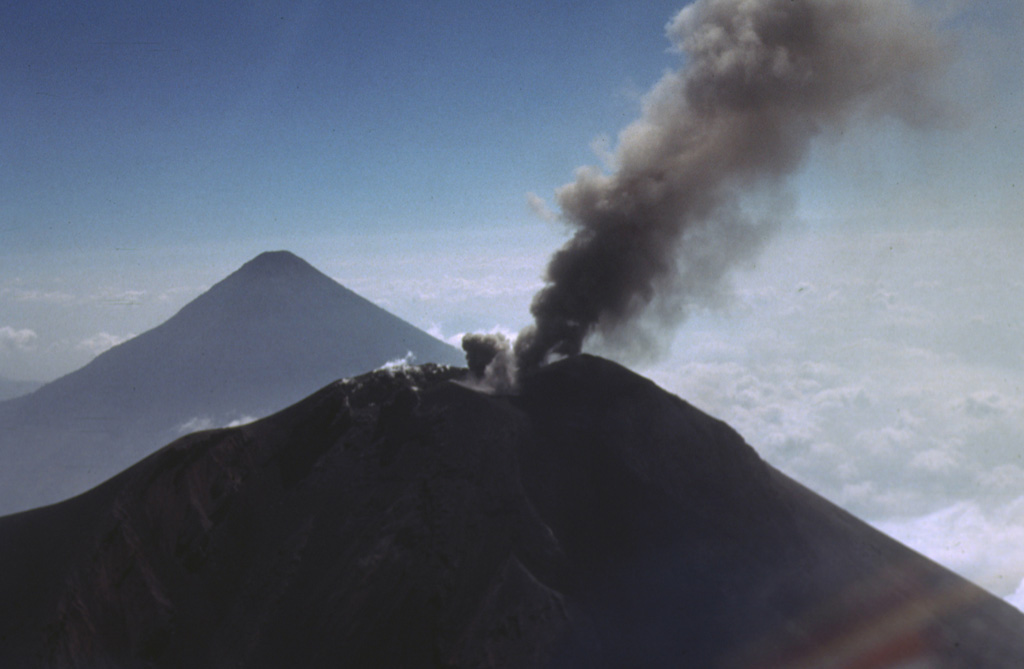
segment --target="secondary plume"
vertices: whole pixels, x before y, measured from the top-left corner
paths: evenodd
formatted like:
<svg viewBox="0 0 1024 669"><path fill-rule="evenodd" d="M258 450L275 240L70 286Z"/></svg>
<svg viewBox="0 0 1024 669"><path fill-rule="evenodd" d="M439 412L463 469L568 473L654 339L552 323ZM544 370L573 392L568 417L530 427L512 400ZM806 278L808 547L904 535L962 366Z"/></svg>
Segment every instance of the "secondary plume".
<svg viewBox="0 0 1024 669"><path fill-rule="evenodd" d="M471 333L463 336L461 343L472 379L484 389L501 393L515 391L516 362L509 339L501 333L482 334Z"/></svg>
<svg viewBox="0 0 1024 669"><path fill-rule="evenodd" d="M621 133L615 155L615 171L609 175L589 166L579 170L575 181L556 191L562 219L575 229L574 236L549 260L545 287L535 296L531 309L536 323L519 335L514 348L520 369L536 367L554 354L571 355L579 352L586 338L594 335L625 349L650 340L651 330L684 321L689 307L715 299L732 267L756 253L780 216L770 207L754 217L745 211L744 198L754 194L778 202L785 177L797 169L816 135L839 131L853 116L892 116L914 124L931 115L924 84L941 59L938 40L927 16L903 0L699 0L681 10L667 26L667 33L686 63L679 71L667 73L649 94L642 117Z"/></svg>

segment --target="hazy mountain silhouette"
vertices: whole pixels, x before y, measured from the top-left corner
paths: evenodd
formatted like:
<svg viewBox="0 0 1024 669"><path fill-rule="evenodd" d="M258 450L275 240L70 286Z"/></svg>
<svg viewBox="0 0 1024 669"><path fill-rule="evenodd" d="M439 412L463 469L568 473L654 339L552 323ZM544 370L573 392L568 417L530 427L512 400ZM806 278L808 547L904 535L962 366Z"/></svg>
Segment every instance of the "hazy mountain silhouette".
<svg viewBox="0 0 1024 669"><path fill-rule="evenodd" d="M0 663L4 666L147 667L728 667L1024 667L1024 614L870 527L769 467L732 429L616 364L581 355L545 367L526 377L517 396L484 395L453 381L459 370L436 367L373 374L333 384L288 409L254 424L186 436L87 494L54 506L0 518Z"/></svg>
<svg viewBox="0 0 1024 669"><path fill-rule="evenodd" d="M47 384L30 395L0 404L0 514L58 501L101 482L183 433L183 426L222 425L247 416L263 416L287 406L337 378L363 373L412 352L417 362L460 363L461 353L351 292L288 251L263 253L189 303L165 323L101 354L82 369Z"/></svg>
<svg viewBox="0 0 1024 669"><path fill-rule="evenodd" d="M40 387L42 383L30 381L16 380L0 377L0 401L15 398L29 393Z"/></svg>

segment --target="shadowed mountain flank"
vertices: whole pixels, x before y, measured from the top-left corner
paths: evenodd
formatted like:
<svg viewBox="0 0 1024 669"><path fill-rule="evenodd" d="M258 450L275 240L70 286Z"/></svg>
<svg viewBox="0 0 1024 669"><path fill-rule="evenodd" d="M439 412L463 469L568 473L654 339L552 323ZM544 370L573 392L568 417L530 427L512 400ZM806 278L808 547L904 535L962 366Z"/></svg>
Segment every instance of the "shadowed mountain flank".
<svg viewBox="0 0 1024 669"><path fill-rule="evenodd" d="M855 519L768 466L733 430L615 363L580 355L526 374L516 395L479 394L458 382L464 370L432 366L377 372L332 384L287 409L253 424L187 435L85 495L49 507L0 518L0 665L9 666L121 667L125 666L680 667L1012 667L1024 659L1024 617L1007 604Z"/></svg>
<svg viewBox="0 0 1024 669"><path fill-rule="evenodd" d="M0 401L15 398L29 393L40 387L43 384L30 381L14 380L0 377Z"/></svg>
<svg viewBox="0 0 1024 669"><path fill-rule="evenodd" d="M0 514L52 502L88 489L187 431L265 415L289 405L337 378L360 374L412 353L416 361L461 364L461 353L348 290L291 253L282 251L263 253L195 299L164 323L103 353L86 366L23 397L0 403L0 456L6 465L0 475Z"/></svg>

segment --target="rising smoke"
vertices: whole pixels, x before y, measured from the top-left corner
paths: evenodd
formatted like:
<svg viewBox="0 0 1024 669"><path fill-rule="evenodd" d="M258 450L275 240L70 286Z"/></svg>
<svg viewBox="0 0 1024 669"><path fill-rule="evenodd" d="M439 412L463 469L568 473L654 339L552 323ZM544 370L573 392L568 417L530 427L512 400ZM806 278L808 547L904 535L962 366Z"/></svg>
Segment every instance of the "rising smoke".
<svg viewBox="0 0 1024 669"><path fill-rule="evenodd" d="M462 338L461 344L466 356L467 365L472 375L484 390L499 392L509 392L514 390L517 373L517 361L512 352L511 343L507 337L500 333L481 334L477 333L469 333Z"/></svg>
<svg viewBox="0 0 1024 669"><path fill-rule="evenodd" d="M579 169L575 181L556 191L562 219L575 231L572 237L548 262L545 287L535 296L530 310L536 321L515 340L515 356L519 369L531 370L553 355L576 355L588 337L596 336L625 350L650 343L649 331L679 325L691 307L716 298L733 267L755 255L779 220L778 208L769 207L753 216L743 200L756 193L765 201L781 202L786 178L799 167L816 135L840 132L852 118L894 117L916 125L932 115L925 84L941 60L942 50L928 17L905 0L699 0L681 10L667 26L668 35L685 61L680 71L667 73L646 98L643 116L621 133L615 155L615 171L609 175L592 166Z"/></svg>

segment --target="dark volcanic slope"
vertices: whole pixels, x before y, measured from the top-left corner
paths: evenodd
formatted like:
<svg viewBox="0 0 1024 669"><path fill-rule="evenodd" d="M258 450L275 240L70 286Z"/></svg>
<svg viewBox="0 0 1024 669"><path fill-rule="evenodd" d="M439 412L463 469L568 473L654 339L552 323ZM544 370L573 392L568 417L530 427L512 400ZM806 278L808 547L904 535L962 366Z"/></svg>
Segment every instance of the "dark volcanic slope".
<svg viewBox="0 0 1024 669"><path fill-rule="evenodd" d="M43 385L38 382L14 380L0 377L0 401L14 398L31 392Z"/></svg>
<svg viewBox="0 0 1024 669"><path fill-rule="evenodd" d="M461 353L356 295L290 253L281 251L261 254L190 303L166 322L102 354L85 367L51 383L28 396L0 404L0 514L60 500L90 488L177 437L189 421L224 425L243 416L262 416L285 407L337 378L363 373L413 351L416 361L460 364Z"/></svg>
<svg viewBox="0 0 1024 669"><path fill-rule="evenodd" d="M380 372L333 385L257 424L184 437L93 491L58 505L0 519L0 666L321 667L897 667L1015 667L1024 664L1024 616L1006 604L858 521L770 468L730 428L615 364L582 355L547 367L528 379L516 397L485 396L448 380L458 371L431 367L399 374Z"/></svg>

